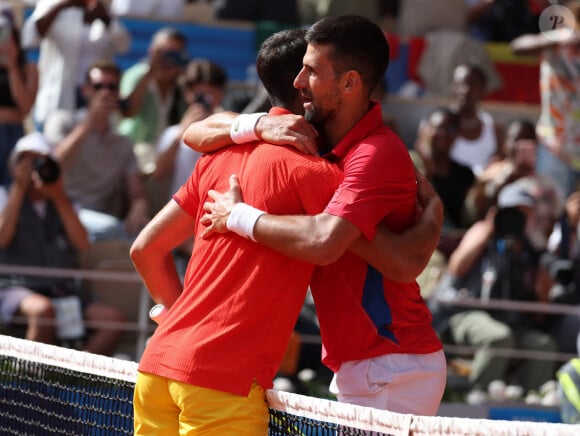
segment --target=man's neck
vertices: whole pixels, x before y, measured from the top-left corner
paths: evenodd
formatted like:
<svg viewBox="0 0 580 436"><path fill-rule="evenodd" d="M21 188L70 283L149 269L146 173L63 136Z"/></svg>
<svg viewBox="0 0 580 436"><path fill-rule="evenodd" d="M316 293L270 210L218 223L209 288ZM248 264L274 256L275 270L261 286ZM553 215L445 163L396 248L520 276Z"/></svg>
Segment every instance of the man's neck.
<svg viewBox="0 0 580 436"><path fill-rule="evenodd" d="M111 129L109 118L106 119L97 121L93 126L93 130L97 133L101 135L107 134ZM111 117L114 114L110 114Z"/></svg>
<svg viewBox="0 0 580 436"><path fill-rule="evenodd" d="M328 144L333 148L337 146L338 144L347 134L361 119L365 117L374 104L367 100L366 101L362 101L357 104L353 104L349 102L347 107L339 108L339 110L335 113L336 117L324 126L324 131L328 140Z"/></svg>

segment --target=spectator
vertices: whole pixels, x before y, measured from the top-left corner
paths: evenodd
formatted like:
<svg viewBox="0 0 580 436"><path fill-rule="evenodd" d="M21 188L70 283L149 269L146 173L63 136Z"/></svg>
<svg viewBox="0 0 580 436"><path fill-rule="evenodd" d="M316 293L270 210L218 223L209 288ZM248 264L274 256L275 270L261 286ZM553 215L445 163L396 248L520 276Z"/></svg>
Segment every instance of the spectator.
<svg viewBox="0 0 580 436"><path fill-rule="evenodd" d="M134 141L141 171L145 174L151 174L155 169L156 151L155 147L159 138L160 133L168 126L179 123L186 109L186 104L182 96L177 82L179 77L184 71L189 59L186 49L186 37L174 28L163 28L154 34L149 46L147 58L130 67L122 76L121 87L121 96L128 99L128 106L123 114L127 117L119 124L119 131L128 136Z"/></svg>
<svg viewBox="0 0 580 436"><path fill-rule="evenodd" d="M40 48L38 66L40 80L38 94L33 111L33 122L40 131L46 119L55 109L73 110L83 105L80 89L87 69L93 62L103 59L113 60L114 56L128 51L131 41L130 35L120 22L109 13L106 2L99 0L40 0L35 7L32 14L24 23L22 39L24 48Z"/></svg>
<svg viewBox="0 0 580 436"><path fill-rule="evenodd" d="M538 172L549 175L559 183L565 196L575 190L580 176L580 126L577 120L577 115L580 111L580 101L576 96L580 87L580 33L577 28L580 18L580 2L576 0L564 3L572 12L576 20L576 31L566 39L558 38L557 33L560 29L552 30L557 34L526 34L515 39L510 43L515 54L538 55L540 59L540 81L541 113L537 125L537 130L540 141L538 153Z"/></svg>
<svg viewBox="0 0 580 436"><path fill-rule="evenodd" d="M168 182L161 183L159 179L149 177L155 170L157 158L157 144L164 129L180 122L187 108L186 103L178 85L178 78L183 72L190 58L186 50L186 37L174 28L163 28L154 34L149 47L147 58L130 67L123 75L121 83L121 96L129 101L124 111L124 117L119 126L119 131L133 140L139 169L145 176L145 192L151 207L151 213L155 213L167 198Z"/></svg>
<svg viewBox="0 0 580 436"><path fill-rule="evenodd" d="M580 190L576 190L570 194L566 200L563 214L561 218L554 228L549 240L548 247L551 252L558 254L559 257L566 259L573 259L579 254L578 237L577 231L580 224Z"/></svg>
<svg viewBox="0 0 580 436"><path fill-rule="evenodd" d="M205 118L209 115L222 110L221 105L224 95L227 82L227 74L222 67L208 60L200 59L190 62L184 74L178 79L188 108L180 122L165 129L160 138L158 145L158 153L156 169L152 177L162 179L169 176L171 180L169 193L173 195L188 178L191 173L200 154L183 144L182 137L185 130L191 123Z"/></svg>
<svg viewBox="0 0 580 436"><path fill-rule="evenodd" d="M520 180L503 188L499 194L497 208L491 209L487 216L470 227L449 260L447 273L438 286L435 295L449 299L459 298L467 293L472 298L537 301L536 286L540 255L528 238L526 230L535 212L537 198L530 185ZM462 310L447 306L433 306L435 324L440 334L457 344L476 346L469 382L473 385L485 389L491 381L498 379L516 383L527 389L536 389L554 376L553 361L530 359L517 360L497 355L488 348L511 348L549 352L555 351L557 347L553 338L544 332L535 317L526 313L501 310L493 311L485 309L473 310ZM514 374L509 374L510 364L518 364Z"/></svg>
<svg viewBox="0 0 580 436"><path fill-rule="evenodd" d="M24 136L24 122L34 102L37 90L38 74L35 64L26 60L25 54L20 45L20 36L9 11L3 11L0 15L0 185L7 186L11 183L10 172L8 166L8 158L17 140Z"/></svg>
<svg viewBox="0 0 580 436"><path fill-rule="evenodd" d="M455 161L450 155L450 149L457 135L458 129L458 116L450 110L445 108L437 108L426 119L422 121L420 131L422 135L416 143L415 148L421 159L425 170L425 175L431 182L435 190L440 196L444 206L445 214L444 227L448 229L466 229L465 216L465 199L475 180L475 176L470 168Z"/></svg>
<svg viewBox="0 0 580 436"><path fill-rule="evenodd" d="M157 145L158 153L155 171L152 176L154 181L170 179L169 188L166 197L160 197L161 203L155 206L155 210L160 209L171 197L188 179L201 153L192 149L184 144L182 138L184 132L191 123L204 119L209 115L223 110L220 105L223 99L227 80L227 74L223 68L208 60L201 59L190 62L184 74L180 77L179 81L185 100L189 106L179 124L171 126L164 130ZM192 248L193 238L191 238L176 249L176 254L188 259ZM184 259L178 256L178 262Z"/></svg>
<svg viewBox="0 0 580 436"><path fill-rule="evenodd" d="M56 144L55 155L63 167L65 190L72 200L81 206L80 218L87 228L92 240L115 238L130 238L136 235L149 219L148 205L144 193L143 181L138 169L131 139L118 133L111 124L111 119L119 112L119 84L121 73L115 64L107 62L93 64L87 72L82 90L88 108L75 111L57 111L46 121L45 134L50 142Z"/></svg>
<svg viewBox="0 0 580 436"><path fill-rule="evenodd" d="M33 132L18 141L10 157L10 167L14 181L10 188L0 187L0 263L35 267L78 268L78 253L88 248L89 244L87 234L63 188L62 179L58 171L58 166L48 166L52 161L47 159L50 153L50 147L41 133ZM82 320L100 324L89 327L84 347L86 351L101 354L112 354L121 336L121 331L105 325L110 322L121 322L125 320L124 315L116 309L97 302L80 301L76 280L57 277L25 276L21 274L8 274L0 278L0 314L2 322L11 324L18 315L27 319L26 339L54 344L58 339L67 340L79 339L86 334ZM76 318L76 322L66 324L68 328L58 323L66 310L67 319ZM40 170L39 162L44 162L44 170ZM56 320L56 330L53 324Z"/></svg>
<svg viewBox="0 0 580 436"><path fill-rule="evenodd" d="M563 194L560 193L555 181L548 177L538 174L536 168L537 139L534 124L525 119L518 119L511 122L508 126L503 148L505 152L505 157L489 164L480 174L474 187L468 195L469 213L471 222L484 218L490 207L496 203L498 193L502 187L523 177L532 177L547 189L557 191L557 195L561 198L560 204L563 200Z"/></svg>
<svg viewBox="0 0 580 436"><path fill-rule="evenodd" d="M416 167L424 173L440 197L444 207L444 222L437 249L432 255L428 264L417 280L421 288L421 295L425 298L429 297L441 276L449 256L457 246L467 227L465 201L467 194L475 182L475 176L469 167L458 163L450 157L450 148L457 134L458 126L458 118L456 114L447 108L436 108L421 123L420 131L422 135L417 141L414 149L410 152Z"/></svg>
<svg viewBox="0 0 580 436"><path fill-rule="evenodd" d="M479 106L485 92L487 83L486 76L482 69L476 66L463 64L456 67L454 71L452 86L455 99L453 106L459 117L459 127L458 134L451 148L451 157L459 163L469 166L475 175L479 175L485 166L489 164L492 160L497 159L503 155L501 148L504 133L502 127L495 122L491 114L482 110Z"/></svg>

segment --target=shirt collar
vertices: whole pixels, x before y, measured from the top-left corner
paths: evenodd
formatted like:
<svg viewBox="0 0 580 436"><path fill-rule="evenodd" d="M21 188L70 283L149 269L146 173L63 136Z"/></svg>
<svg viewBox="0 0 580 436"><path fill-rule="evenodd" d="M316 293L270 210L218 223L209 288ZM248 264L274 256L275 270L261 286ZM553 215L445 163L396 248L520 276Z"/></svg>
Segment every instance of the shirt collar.
<svg viewBox="0 0 580 436"><path fill-rule="evenodd" d="M372 131L383 126L381 106L378 102L372 102L369 110L349 131L330 152L323 156L330 161L340 160L345 157L350 147L361 141L365 137Z"/></svg>
<svg viewBox="0 0 580 436"><path fill-rule="evenodd" d="M269 110L269 115L277 115L292 114L292 112L284 108L275 106Z"/></svg>

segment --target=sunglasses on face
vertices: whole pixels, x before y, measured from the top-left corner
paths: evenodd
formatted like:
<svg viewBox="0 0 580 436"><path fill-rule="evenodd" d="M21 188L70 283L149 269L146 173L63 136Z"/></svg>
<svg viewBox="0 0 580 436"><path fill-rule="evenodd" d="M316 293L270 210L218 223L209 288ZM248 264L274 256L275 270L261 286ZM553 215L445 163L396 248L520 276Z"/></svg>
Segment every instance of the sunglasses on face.
<svg viewBox="0 0 580 436"><path fill-rule="evenodd" d="M117 83L91 83L92 88L97 91L104 89L106 89L110 91L118 91L119 89L119 84Z"/></svg>

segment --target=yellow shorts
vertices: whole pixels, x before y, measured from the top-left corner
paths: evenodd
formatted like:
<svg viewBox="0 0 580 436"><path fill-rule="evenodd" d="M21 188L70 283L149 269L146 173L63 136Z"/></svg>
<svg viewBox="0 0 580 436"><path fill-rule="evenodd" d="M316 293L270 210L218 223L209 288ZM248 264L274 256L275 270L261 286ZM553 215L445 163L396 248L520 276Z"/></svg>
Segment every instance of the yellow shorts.
<svg viewBox="0 0 580 436"><path fill-rule="evenodd" d="M248 396L244 397L220 391L194 386L151 374L138 372L134 395L134 435L166 436L179 435L267 435L269 415L264 391L258 384L254 383Z"/></svg>

